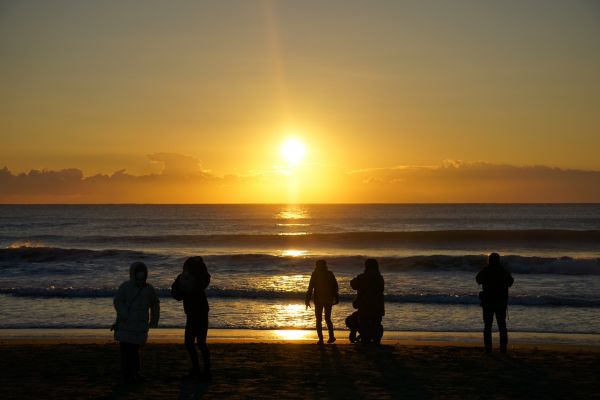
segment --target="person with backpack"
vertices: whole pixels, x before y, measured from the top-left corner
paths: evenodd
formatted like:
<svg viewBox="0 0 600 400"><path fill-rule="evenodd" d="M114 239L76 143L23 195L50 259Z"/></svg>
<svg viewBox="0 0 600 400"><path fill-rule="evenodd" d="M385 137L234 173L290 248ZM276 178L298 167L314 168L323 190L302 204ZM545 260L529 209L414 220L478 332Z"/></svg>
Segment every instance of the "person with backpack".
<svg viewBox="0 0 600 400"><path fill-rule="evenodd" d="M129 273L130 279L121 284L114 299L113 303L117 314L116 321L111 328L114 332L114 338L120 343L121 365L124 383L133 383L144 379L140 374L140 360L139 349L147 340L149 328L157 328L160 312L159 298L153 286L147 283L148 271L147 266L141 262L135 262L130 265Z"/></svg>
<svg viewBox="0 0 600 400"><path fill-rule="evenodd" d="M186 315L185 338L185 346L188 352L192 365L192 369L186 377L207 381L211 381L211 359L209 350L207 344L207 340L209 305L205 291L209 284L211 276L208 272L202 257L199 256L190 257L184 262L183 271L175 280L171 287L171 293L174 298L179 301L183 301L184 311ZM203 362L203 374L201 373L198 358L195 341L202 354Z"/></svg>
<svg viewBox="0 0 600 400"><path fill-rule="evenodd" d="M323 344L322 321L324 310L326 325L327 323L329 337L327 342L331 344L336 341L333 324L331 320L332 306L339 303L338 283L332 271L328 271L326 260L317 260L315 268L312 273L305 299L306 308L310 307L311 298L313 298L315 307L316 327L319 340L317 344Z"/></svg>
<svg viewBox="0 0 600 400"><path fill-rule="evenodd" d="M492 326L495 314L496 320L500 334L500 351L505 354L507 350L508 336L506 322L508 299L508 289L513 285L514 280L511 274L500 262L500 257L498 253L491 253L488 258L488 263L476 276L476 282L482 286L482 290L479 295L483 311L484 329L483 333L485 353L492 353Z"/></svg>

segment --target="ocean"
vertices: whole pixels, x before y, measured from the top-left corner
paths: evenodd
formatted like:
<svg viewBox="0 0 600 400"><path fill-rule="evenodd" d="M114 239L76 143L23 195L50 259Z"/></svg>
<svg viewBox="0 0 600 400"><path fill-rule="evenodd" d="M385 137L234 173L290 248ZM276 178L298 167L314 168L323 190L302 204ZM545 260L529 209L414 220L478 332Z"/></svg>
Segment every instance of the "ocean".
<svg viewBox="0 0 600 400"><path fill-rule="evenodd" d="M189 255L203 255L212 278L208 291L211 328L260 329L311 329L314 325L314 312L305 308L303 299L316 259L324 258L340 283L341 303L334 307L333 318L336 329L344 329L344 318L352 312L353 292L348 282L362 271L365 258L378 258L386 286L386 314L382 323L387 331L478 332L483 326L474 277L492 251L498 252L516 280L510 294L508 327L510 331L548 333L600 333L600 204L457 205L361 205L1 205L0 215L0 328L108 328L115 319L111 301L119 284L128 278L129 263L143 260L149 267L149 282L156 287L161 297L161 327L182 327L185 321L181 304L170 297L169 287Z"/></svg>

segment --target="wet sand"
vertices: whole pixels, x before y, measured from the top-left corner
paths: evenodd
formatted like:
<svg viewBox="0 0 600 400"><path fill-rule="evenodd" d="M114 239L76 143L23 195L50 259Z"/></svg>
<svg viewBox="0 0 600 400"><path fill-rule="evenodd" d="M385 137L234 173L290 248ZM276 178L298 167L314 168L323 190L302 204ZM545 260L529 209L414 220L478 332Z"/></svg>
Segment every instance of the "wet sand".
<svg viewBox="0 0 600 400"><path fill-rule="evenodd" d="M107 329L73 329L69 328L55 329L43 329L39 328L29 329L16 328L18 329L0 329L0 345L5 344L104 344L113 342L113 334ZM209 329L208 338L209 343L314 343L317 339L316 330L264 330L242 329ZM575 348L587 348L592 349L600 348L600 334L551 333L527 332L510 332L510 348L531 348L550 349ZM447 346L481 346L482 336L481 332L443 332L385 331L383 339L384 344ZM180 343L183 336L183 328L159 328L150 330L149 343ZM336 330L336 336L339 340L338 344L347 343L348 330ZM498 333L493 333L496 341Z"/></svg>
<svg viewBox="0 0 600 400"><path fill-rule="evenodd" d="M4 340L0 346L0 385L3 399L73 399L78 398L120 399L233 398L268 399L307 398L356 399L368 398L379 399L475 399L600 398L600 350L598 346L553 345L550 349L527 343L513 347L508 355L484 355L480 347L471 343L436 342L434 346L412 341L373 347L348 344L340 339L340 344L320 346L313 344L291 342L283 343L213 342L210 346L213 358L213 383L199 383L182 379L189 366L186 351L180 343L150 343L142 348L142 370L148 381L132 386L119 385L119 347L114 343L65 343L37 341L23 342Z"/></svg>

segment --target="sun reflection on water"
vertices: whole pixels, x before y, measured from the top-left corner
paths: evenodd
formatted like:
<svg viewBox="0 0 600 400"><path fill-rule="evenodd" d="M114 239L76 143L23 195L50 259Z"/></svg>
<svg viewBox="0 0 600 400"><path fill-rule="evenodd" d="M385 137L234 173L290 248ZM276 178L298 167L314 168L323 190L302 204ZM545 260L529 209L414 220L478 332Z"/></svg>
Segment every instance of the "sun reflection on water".
<svg viewBox="0 0 600 400"><path fill-rule="evenodd" d="M301 303L292 303L288 304L284 304L276 305L274 309L272 325L282 325L294 328L300 328L304 326L303 322L306 320L307 314L306 306ZM280 330L278 334L285 339L301 339L304 335L301 331L295 330Z"/></svg>
<svg viewBox="0 0 600 400"><path fill-rule="evenodd" d="M284 340L308 340L312 339L311 331L303 330L297 330L277 330L274 332L277 337Z"/></svg>
<svg viewBox="0 0 600 400"><path fill-rule="evenodd" d="M303 227L304 226L310 226L310 224L304 223L277 223L277 226L294 227L299 226Z"/></svg>
<svg viewBox="0 0 600 400"><path fill-rule="evenodd" d="M309 218L308 210L302 207L298 206L293 206L287 205L276 215L276 219L289 219L293 220L304 219Z"/></svg>

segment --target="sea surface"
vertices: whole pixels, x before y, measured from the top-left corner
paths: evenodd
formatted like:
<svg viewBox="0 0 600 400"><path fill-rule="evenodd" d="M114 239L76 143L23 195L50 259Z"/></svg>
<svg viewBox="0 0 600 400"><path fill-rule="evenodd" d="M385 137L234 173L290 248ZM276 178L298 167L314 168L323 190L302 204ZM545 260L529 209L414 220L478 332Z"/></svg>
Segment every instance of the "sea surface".
<svg viewBox="0 0 600 400"><path fill-rule="evenodd" d="M600 333L600 204L522 205L453 205L0 205L0 328L108 328L115 319L111 301L119 284L128 278L129 263L143 260L149 267L149 282L157 288L161 297L161 327L182 327L185 323L181 304L170 297L169 287L189 255L203 255L212 277L208 291L211 328L262 329L312 329L315 315L303 305L304 294L316 260L324 257L340 283L341 303L333 309L335 329L344 328L344 318L353 311L351 303L355 294L348 282L362 271L366 257L378 258L386 284L386 313L383 323L387 331L477 332L483 327L474 277L492 251L499 252L516 281L510 291L509 326L510 331L550 333Z"/></svg>

